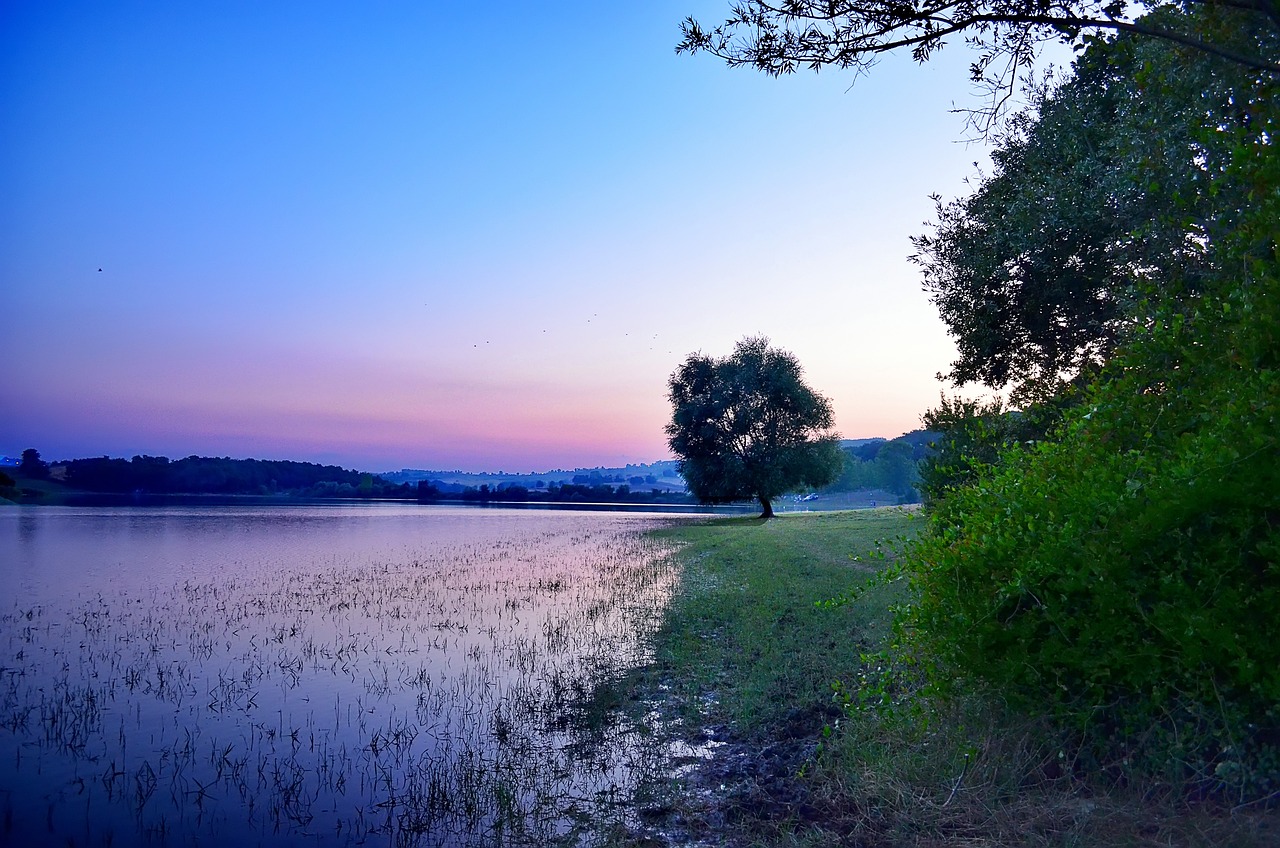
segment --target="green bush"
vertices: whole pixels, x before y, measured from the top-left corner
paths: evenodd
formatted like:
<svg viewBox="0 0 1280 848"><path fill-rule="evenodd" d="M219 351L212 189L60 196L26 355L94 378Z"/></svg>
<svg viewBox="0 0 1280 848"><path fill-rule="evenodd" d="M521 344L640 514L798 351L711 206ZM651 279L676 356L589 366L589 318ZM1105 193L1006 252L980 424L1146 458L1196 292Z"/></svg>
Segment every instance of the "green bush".
<svg viewBox="0 0 1280 848"><path fill-rule="evenodd" d="M1276 191L1262 182L1260 210L1221 254L1223 272L1235 274L1236 283L1193 298L1172 299L1134 330L1132 339L1046 441L1007 447L995 464L977 463L972 483L951 488L934 504L926 533L911 555L916 598L900 624L934 665L936 683L967 677L989 680L1020 709L1045 712L1079 733L1101 762L1155 766L1216 793L1255 798L1280 788L1280 480L1280 286L1276 242Z"/></svg>
<svg viewBox="0 0 1280 848"><path fill-rule="evenodd" d="M918 488L925 503L932 503L954 489L973 483L980 469L996 463L1005 449L1042 440L1049 429L1061 420L1064 411L1075 402L1075 390L1069 385L1059 398L1036 404L1024 410L1007 409L999 398L987 403L943 396L939 406L923 413L922 420L928 430L938 433L932 444L934 451L920 462Z"/></svg>

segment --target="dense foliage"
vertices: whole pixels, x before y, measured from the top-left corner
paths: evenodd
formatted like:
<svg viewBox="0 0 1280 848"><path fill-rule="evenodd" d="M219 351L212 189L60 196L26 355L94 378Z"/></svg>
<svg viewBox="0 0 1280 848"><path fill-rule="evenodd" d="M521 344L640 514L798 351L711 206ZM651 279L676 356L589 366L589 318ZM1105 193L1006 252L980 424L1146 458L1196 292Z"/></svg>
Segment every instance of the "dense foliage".
<svg viewBox="0 0 1280 848"><path fill-rule="evenodd" d="M757 498L765 518L772 516L772 499L798 488L820 488L835 479L844 463L834 435L829 432L834 419L829 401L803 383L801 366L791 353L769 347L768 338L741 339L730 356L721 359L693 353L669 380L669 397L674 411L666 430L671 448L680 459L680 472L692 493L703 503L724 503Z"/></svg>
<svg viewBox="0 0 1280 848"><path fill-rule="evenodd" d="M1194 281L1173 267L1160 272L1147 304L1132 312L1117 353L1041 440L1010 440L993 456L974 453L961 481L939 492L925 536L911 554L917 598L902 626L945 680L985 679L1017 706L1050 714L1082 734L1085 749L1112 763L1142 764L1240 801L1280 790L1280 561L1280 158L1274 144L1280 121L1273 90L1266 99L1240 98L1251 105L1248 122L1214 127L1205 145L1231 149L1219 183L1243 194L1233 228L1214 237Z"/></svg>
<svg viewBox="0 0 1280 848"><path fill-rule="evenodd" d="M615 486L604 483L553 483L541 488L512 483L503 483L492 486L485 484L478 486L451 486L440 481L419 481L415 495L420 502L431 503L442 501L454 501L488 503L632 504L641 503L683 504L692 502L684 492L652 487L648 489L633 489L629 483Z"/></svg>
<svg viewBox="0 0 1280 848"><path fill-rule="evenodd" d="M1070 408L1080 400L1075 390L1065 390L1055 398L1029 406L1023 410L1010 409L999 399L984 402L943 396L938 407L928 410L922 417L923 422L935 434L930 451L919 463L917 487L925 504L932 503L954 489L971 484L979 471L999 461L1000 454L1009 448L1029 446L1042 439L1061 418L1063 411Z"/></svg>
<svg viewBox="0 0 1280 848"><path fill-rule="evenodd" d="M903 48L923 62L950 36L960 35L979 52L972 76L996 91L995 109L1041 41L1060 37L1082 51L1067 81L1034 90L1031 107L995 133L994 172L968 197L939 207L936 229L915 242L927 286L959 345L952 380L1010 390L1013 405L946 400L925 419L940 435L920 481L929 504L927 529L901 563L914 591L896 619L896 649L871 655L848 705L887 704L890 719L938 715L966 698L990 696L1026 716L1046 717L1079 744L1053 745L1062 764L1154 788L1182 799L1210 796L1257 809L1280 798L1280 423L1280 9L1274 0L1180 3L1038 3L739 0L725 23L710 30L688 19L681 46L780 75L801 66L867 68L881 52ZM953 700L911 699L919 713L893 709L921 680ZM951 803L966 776L963 769L944 803Z"/></svg>
<svg viewBox="0 0 1280 848"><path fill-rule="evenodd" d="M1280 464L1276 462L1280 424L1280 314L1274 268L1270 277L1220 297L1204 297L1190 315L1165 312L1117 362L1117 379L1099 384L1049 441L1009 450L972 485L955 490L932 511L929 533L913 553L920 596L911 621L934 656L950 669L987 679L1029 710L1047 709L1102 741L1154 742L1184 766L1215 766L1198 774L1230 784L1235 777L1256 782L1234 788L1251 792L1274 788L1264 773L1237 773L1253 746L1280 746Z"/></svg>
<svg viewBox="0 0 1280 848"><path fill-rule="evenodd" d="M18 470L23 476L33 479L45 479L48 475L48 464L41 459L39 451L33 448L29 448L23 451Z"/></svg>
<svg viewBox="0 0 1280 848"><path fill-rule="evenodd" d="M1272 86L1257 73L1204 54L1171 49L1167 44L1125 36L1086 51L1062 86L1038 88L1028 109L1010 119L992 154L994 168L969 196L938 206L934 230L913 239L926 288L958 346L948 377L956 385L977 382L993 388L1012 387L1015 401L1043 400L1059 394L1066 380L1103 364L1113 348L1126 320L1134 318L1144 291L1177 275L1182 286L1194 291L1212 270L1210 257L1217 242L1237 225L1250 187L1245 181L1226 179L1238 132L1256 136L1261 128L1256 119Z"/></svg>

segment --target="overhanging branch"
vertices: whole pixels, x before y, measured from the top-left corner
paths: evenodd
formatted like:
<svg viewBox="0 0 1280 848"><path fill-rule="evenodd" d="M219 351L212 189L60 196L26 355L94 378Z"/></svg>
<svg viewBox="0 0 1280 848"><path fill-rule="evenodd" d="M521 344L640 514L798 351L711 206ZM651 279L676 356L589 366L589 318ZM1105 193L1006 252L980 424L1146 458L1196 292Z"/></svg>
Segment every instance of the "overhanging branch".
<svg viewBox="0 0 1280 848"><path fill-rule="evenodd" d="M925 9L889 11L871 4L847 6L824 15L802 13L799 6L782 7L756 2L757 15L749 15L744 7L734 7L738 17L709 32L690 17L682 24L683 39L676 52L708 52L733 66L749 64L774 75L789 72L797 65L850 67L864 64L873 56L901 49L919 50L939 46L947 36L994 27L1051 29L1068 36L1086 29L1125 32L1179 44L1265 73L1280 74L1280 61L1248 54L1190 34L1123 19L1072 14L1034 14L1000 13L951 15L957 8L973 7L959 0L952 0ZM1190 0L1202 4L1262 14L1280 26L1280 0ZM997 53L1024 53L1030 49L1025 32L1013 42L994 47ZM734 44L728 32L741 24L757 30L756 39ZM800 31L768 24L768 17L813 22ZM832 33L820 33L814 24L826 22L836 27ZM842 16L854 19L855 26L840 26L837 22Z"/></svg>

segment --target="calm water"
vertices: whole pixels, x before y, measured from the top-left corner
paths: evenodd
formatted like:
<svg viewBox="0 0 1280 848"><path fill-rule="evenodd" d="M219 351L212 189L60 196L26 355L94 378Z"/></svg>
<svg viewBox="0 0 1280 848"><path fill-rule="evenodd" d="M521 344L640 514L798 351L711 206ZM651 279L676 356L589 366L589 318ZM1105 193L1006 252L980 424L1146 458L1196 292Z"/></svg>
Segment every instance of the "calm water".
<svg viewBox="0 0 1280 848"><path fill-rule="evenodd" d="M361 845L453 845L574 843L626 822L628 795L655 755L623 725L589 726L582 718L595 687L645 660L645 637L656 624L677 576L669 552L642 534L667 516L374 504L313 507L38 508L0 510L0 843L16 845Z"/></svg>

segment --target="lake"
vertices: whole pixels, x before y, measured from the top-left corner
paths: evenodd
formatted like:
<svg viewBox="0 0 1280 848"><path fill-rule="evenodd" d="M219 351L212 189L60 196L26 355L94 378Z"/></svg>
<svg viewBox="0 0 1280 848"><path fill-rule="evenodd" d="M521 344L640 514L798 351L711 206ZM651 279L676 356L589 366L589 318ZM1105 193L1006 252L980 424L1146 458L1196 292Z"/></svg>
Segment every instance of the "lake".
<svg viewBox="0 0 1280 848"><path fill-rule="evenodd" d="M0 509L0 841L15 845L455 845L578 843L605 829L628 826L630 793L661 757L626 721L591 722L593 693L648 659L645 647L679 576L671 552L643 532L675 518L660 514L364 504L356 505Z"/></svg>

